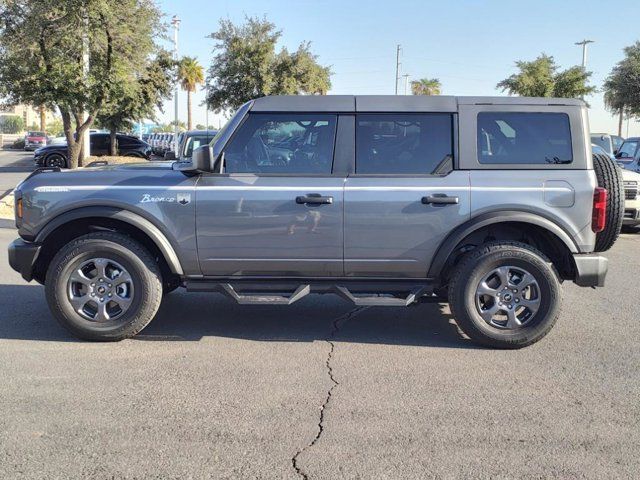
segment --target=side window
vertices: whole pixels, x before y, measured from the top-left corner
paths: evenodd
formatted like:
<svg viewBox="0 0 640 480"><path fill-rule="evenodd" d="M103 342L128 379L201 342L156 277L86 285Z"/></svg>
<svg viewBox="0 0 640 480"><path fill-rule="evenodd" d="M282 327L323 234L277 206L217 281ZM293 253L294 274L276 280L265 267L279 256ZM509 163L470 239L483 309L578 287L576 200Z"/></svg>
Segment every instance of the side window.
<svg viewBox="0 0 640 480"><path fill-rule="evenodd" d="M451 114L361 114L357 116L356 137L356 174L447 174L453 169L453 119Z"/></svg>
<svg viewBox="0 0 640 480"><path fill-rule="evenodd" d="M331 174L332 168L336 125L337 119L335 115L319 114L250 114L225 151L225 173L322 174Z"/></svg>
<svg viewBox="0 0 640 480"><path fill-rule="evenodd" d="M509 112L484 112L478 114L477 123L477 138L478 160L480 164L568 164L572 162L572 148L569 116L563 113L531 113Z"/></svg>
<svg viewBox="0 0 640 480"><path fill-rule="evenodd" d="M104 149L108 147L110 143L110 136L103 134L94 134L90 136L90 148Z"/></svg>

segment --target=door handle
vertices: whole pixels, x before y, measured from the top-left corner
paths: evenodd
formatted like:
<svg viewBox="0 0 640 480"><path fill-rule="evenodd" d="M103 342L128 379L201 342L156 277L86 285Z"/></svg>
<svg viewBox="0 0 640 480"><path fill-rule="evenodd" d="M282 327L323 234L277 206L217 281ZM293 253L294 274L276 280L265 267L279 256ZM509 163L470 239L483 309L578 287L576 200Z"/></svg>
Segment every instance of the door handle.
<svg viewBox="0 0 640 480"><path fill-rule="evenodd" d="M333 204L333 196L323 196L319 194L315 193L305 195L296 197L296 204L316 205L329 204Z"/></svg>
<svg viewBox="0 0 640 480"><path fill-rule="evenodd" d="M436 194L430 195L422 197L421 202L423 204L443 205L458 204L459 202L459 196L449 196L445 194L438 193Z"/></svg>

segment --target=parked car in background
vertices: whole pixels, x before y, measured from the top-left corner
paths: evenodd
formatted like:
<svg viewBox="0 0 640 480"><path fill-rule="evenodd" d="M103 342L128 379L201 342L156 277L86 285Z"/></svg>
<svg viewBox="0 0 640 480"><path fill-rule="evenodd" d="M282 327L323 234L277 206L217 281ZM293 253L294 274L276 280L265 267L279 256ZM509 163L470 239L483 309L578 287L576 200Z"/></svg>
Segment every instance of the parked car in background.
<svg viewBox="0 0 640 480"><path fill-rule="evenodd" d="M58 136L60 137L49 138L47 145L57 145L66 144L67 142L67 140L65 136Z"/></svg>
<svg viewBox="0 0 640 480"><path fill-rule="evenodd" d="M37 166L44 167L55 167L64 168L68 167L68 153L67 142L59 144L50 145L37 149L34 153L34 160ZM142 159L150 159L151 153L151 147L146 143L136 137L127 135L117 134L116 137L118 153L123 156L138 157ZM107 133L92 133L90 136L90 154L93 156L102 156L110 154L110 135Z"/></svg>
<svg viewBox="0 0 640 480"><path fill-rule="evenodd" d="M624 138L620 136L616 135L611 135L611 137L613 145L613 152L615 155L623 143L624 142Z"/></svg>
<svg viewBox="0 0 640 480"><path fill-rule="evenodd" d="M606 154L612 158L614 158L614 145L612 136L608 134L604 133L592 133L590 137L591 143L600 146L604 150Z"/></svg>
<svg viewBox="0 0 640 480"><path fill-rule="evenodd" d="M151 137L150 142L149 142L152 148L153 153L157 155L158 153L158 149L162 133L153 133Z"/></svg>
<svg viewBox="0 0 640 480"><path fill-rule="evenodd" d="M615 155L616 161L622 168L634 171L640 170L640 137L633 137L625 140Z"/></svg>
<svg viewBox="0 0 640 480"><path fill-rule="evenodd" d="M208 145L213 139L218 132L214 130L191 130L180 134L179 139L179 146L178 155L176 155L174 151L169 151L165 153L165 160L172 160L187 161L191 159L193 151L199 147L204 145Z"/></svg>
<svg viewBox="0 0 640 480"><path fill-rule="evenodd" d="M640 198L639 194L640 184L640 174L630 170L623 170L623 177L625 192L624 214L623 225L630 227L636 227L640 225Z"/></svg>
<svg viewBox="0 0 640 480"><path fill-rule="evenodd" d="M47 136L45 132L39 131L28 131L25 136L25 142L24 151L32 151L44 146L47 144Z"/></svg>

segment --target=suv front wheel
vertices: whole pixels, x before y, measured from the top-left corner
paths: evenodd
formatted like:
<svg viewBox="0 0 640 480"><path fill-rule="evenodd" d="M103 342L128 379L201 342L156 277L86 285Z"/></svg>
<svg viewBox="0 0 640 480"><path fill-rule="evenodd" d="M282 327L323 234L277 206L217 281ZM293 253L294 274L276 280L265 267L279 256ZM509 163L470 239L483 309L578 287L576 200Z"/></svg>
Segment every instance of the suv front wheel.
<svg viewBox="0 0 640 480"><path fill-rule="evenodd" d="M57 320L75 336L85 340L116 341L132 337L144 328L154 317L160 305L163 290L160 270L157 263L148 251L134 239L120 233L96 232L75 239L61 249L51 262L46 275L45 288L48 303Z"/></svg>
<svg viewBox="0 0 640 480"><path fill-rule="evenodd" d="M477 343L495 348L520 348L533 344L545 336L555 323L560 311L560 286L558 277L549 260L540 252L526 244L514 242L495 242L482 245L467 255L456 268L449 283L449 299L450 307L458 325L469 338Z"/></svg>

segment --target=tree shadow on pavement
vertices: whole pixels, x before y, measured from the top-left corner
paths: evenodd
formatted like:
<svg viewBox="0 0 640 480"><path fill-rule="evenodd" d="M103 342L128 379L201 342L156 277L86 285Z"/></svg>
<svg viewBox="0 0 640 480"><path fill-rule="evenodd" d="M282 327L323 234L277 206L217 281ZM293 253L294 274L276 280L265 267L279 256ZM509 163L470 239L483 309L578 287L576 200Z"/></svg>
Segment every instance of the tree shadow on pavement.
<svg viewBox="0 0 640 480"><path fill-rule="evenodd" d="M134 338L140 341L198 341L204 337L220 337L265 342L311 342L326 339L334 327L334 322L355 309L353 305L333 295L312 295L290 306L241 306L218 294L203 294L174 292L166 297L156 317L146 329ZM446 306L438 304L422 304L407 308L377 307L363 309L341 321L334 339L341 342L457 348L478 348L460 334ZM0 338L49 341L77 341L55 321L46 304L43 287L34 285L0 285Z"/></svg>

